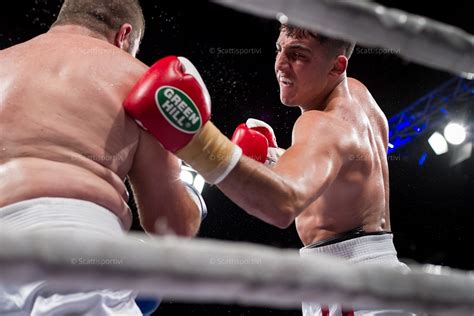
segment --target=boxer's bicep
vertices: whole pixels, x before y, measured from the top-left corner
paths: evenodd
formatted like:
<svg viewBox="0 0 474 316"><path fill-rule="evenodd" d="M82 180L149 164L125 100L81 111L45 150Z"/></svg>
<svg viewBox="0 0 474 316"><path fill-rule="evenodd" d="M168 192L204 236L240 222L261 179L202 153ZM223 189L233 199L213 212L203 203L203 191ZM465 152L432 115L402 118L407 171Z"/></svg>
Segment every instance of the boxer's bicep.
<svg viewBox="0 0 474 316"><path fill-rule="evenodd" d="M280 228L287 228L295 218L320 196L333 180L337 163L332 160L330 151L314 148L310 148L308 143L302 143L298 142L289 148L280 158L275 166L271 169L247 157L242 157L234 169L218 186L225 194L248 213Z"/></svg>
<svg viewBox="0 0 474 316"><path fill-rule="evenodd" d="M142 132L138 149L129 176L130 181L138 208L141 226L148 232L155 233L164 233L171 231L179 235L193 235L197 232L200 222L199 212L196 205L189 195L184 185L180 179L180 161L176 157L166 150L148 133Z"/></svg>

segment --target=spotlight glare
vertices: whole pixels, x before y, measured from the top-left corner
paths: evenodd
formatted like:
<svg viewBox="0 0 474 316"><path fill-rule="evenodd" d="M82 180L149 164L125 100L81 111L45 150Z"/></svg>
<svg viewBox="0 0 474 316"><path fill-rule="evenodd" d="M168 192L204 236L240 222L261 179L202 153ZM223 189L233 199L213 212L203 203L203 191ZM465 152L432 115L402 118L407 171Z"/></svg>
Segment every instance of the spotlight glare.
<svg viewBox="0 0 474 316"><path fill-rule="evenodd" d="M458 145L465 141L466 136L466 133L465 128L461 125L457 123L450 123L445 127L444 132L444 136L449 143L454 145Z"/></svg>
<svg viewBox="0 0 474 316"><path fill-rule="evenodd" d="M436 155L440 155L445 153L448 151L448 147L447 143L445 139L440 133L436 132L432 134L428 140L429 143L431 147L436 154Z"/></svg>

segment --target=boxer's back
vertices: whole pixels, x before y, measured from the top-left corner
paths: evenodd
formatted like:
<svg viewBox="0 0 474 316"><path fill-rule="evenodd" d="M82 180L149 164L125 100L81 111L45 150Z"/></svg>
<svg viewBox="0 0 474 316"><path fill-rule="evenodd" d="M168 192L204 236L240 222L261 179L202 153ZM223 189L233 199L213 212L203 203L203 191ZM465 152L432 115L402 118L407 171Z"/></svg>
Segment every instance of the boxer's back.
<svg viewBox="0 0 474 316"><path fill-rule="evenodd" d="M361 226L367 231L390 230L388 167L386 153L388 130L386 118L364 85L353 79L348 79L348 84L350 96L330 114L334 119L334 125L344 126L338 138L352 141L352 145L342 154L344 163L338 175L328 189L297 218L296 223L299 235L306 245ZM331 133L335 131L327 131Z"/></svg>
<svg viewBox="0 0 474 316"><path fill-rule="evenodd" d="M140 62L107 42L87 36L56 32L49 32L26 42L0 52L0 178L0 207L12 203L26 199L44 196L54 196L84 199L98 203L116 212L126 224L129 220L126 206L122 199L125 189L122 181L131 167L140 132L135 123L122 110L122 101L133 84L147 68Z"/></svg>

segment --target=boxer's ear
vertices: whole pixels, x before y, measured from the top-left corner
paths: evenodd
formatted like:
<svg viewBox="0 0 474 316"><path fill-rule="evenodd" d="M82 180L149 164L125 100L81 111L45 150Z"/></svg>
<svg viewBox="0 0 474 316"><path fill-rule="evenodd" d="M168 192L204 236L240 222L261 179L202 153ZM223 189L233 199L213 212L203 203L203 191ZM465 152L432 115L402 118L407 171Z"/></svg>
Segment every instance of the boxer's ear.
<svg viewBox="0 0 474 316"><path fill-rule="evenodd" d="M120 26L115 35L114 41L114 45L119 48L125 51L129 52L132 45L131 41L132 25L128 23L125 23Z"/></svg>
<svg viewBox="0 0 474 316"><path fill-rule="evenodd" d="M331 68L330 74L335 76L337 77L344 73L347 69L348 63L348 59L346 56L342 55L339 55L334 58L333 63L332 70Z"/></svg>

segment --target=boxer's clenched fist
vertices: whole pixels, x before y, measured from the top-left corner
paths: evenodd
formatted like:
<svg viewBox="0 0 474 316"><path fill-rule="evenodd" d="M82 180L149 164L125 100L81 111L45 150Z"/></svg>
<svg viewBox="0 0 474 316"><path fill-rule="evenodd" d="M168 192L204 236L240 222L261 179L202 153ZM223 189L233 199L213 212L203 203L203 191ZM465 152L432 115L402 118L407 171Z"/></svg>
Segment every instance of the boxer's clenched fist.
<svg viewBox="0 0 474 316"><path fill-rule="evenodd" d="M175 152L187 144L209 119L211 110L211 102L209 94L205 85L195 67L185 57L168 56L155 63L134 86L124 103L126 111L141 125L157 138L166 149Z"/></svg>
<svg viewBox="0 0 474 316"><path fill-rule="evenodd" d="M173 152L199 172L209 183L218 183L231 171L238 161L241 155L241 150L226 138L209 120L211 109L211 102L209 94L203 81L197 70L190 61L183 57L168 56L155 63L142 77L135 85L124 102L125 109L140 125L154 135L165 148Z"/></svg>
<svg viewBox="0 0 474 316"><path fill-rule="evenodd" d="M238 126L233 134L232 141L241 147L245 155L269 166L271 166L275 164L280 156L284 153L284 149L278 148L275 135L270 125L258 119L249 118L246 123L243 123Z"/></svg>

